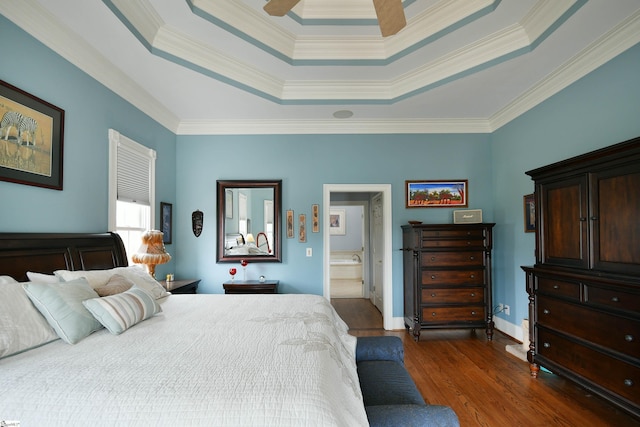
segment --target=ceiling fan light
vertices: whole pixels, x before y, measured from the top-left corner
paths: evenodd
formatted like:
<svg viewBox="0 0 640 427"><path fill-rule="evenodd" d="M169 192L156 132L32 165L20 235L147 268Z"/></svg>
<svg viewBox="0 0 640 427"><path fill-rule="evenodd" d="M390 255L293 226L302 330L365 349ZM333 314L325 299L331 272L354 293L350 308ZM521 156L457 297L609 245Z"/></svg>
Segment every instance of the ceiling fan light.
<svg viewBox="0 0 640 427"><path fill-rule="evenodd" d="M274 16L283 16L287 14L300 0L270 0L263 8L269 15Z"/></svg>
<svg viewBox="0 0 640 427"><path fill-rule="evenodd" d="M406 18L404 13L404 9L402 4L402 0L373 0L374 5L378 21L382 36L385 37L397 34L400 30L406 26Z"/></svg>

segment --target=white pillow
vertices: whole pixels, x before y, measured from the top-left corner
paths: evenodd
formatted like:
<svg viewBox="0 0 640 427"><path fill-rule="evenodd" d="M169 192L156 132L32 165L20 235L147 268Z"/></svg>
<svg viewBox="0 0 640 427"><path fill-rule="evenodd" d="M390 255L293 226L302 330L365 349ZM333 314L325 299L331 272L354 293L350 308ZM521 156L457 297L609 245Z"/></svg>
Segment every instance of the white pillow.
<svg viewBox="0 0 640 427"><path fill-rule="evenodd" d="M51 326L64 341L70 344L75 344L95 331L103 327L81 303L85 300L98 297L97 293L92 289L83 277L74 281L49 284L37 283L26 283L22 285L29 298Z"/></svg>
<svg viewBox="0 0 640 427"><path fill-rule="evenodd" d="M59 276L27 271L29 272L26 273L28 278L31 282L46 283L56 283L60 282L60 278L58 277Z"/></svg>
<svg viewBox="0 0 640 427"><path fill-rule="evenodd" d="M113 334L118 335L136 324L141 322L162 311L161 307L157 303L152 295L143 289L135 286L124 292L114 295L99 298L95 298L83 301L83 304L101 324Z"/></svg>
<svg viewBox="0 0 640 427"><path fill-rule="evenodd" d="M40 313L33 305L27 296L21 283L15 282L0 285L0 358L28 350L57 339L58 337L55 332Z"/></svg>
<svg viewBox="0 0 640 427"><path fill-rule="evenodd" d="M0 276L0 285L12 283L17 283L17 281L10 276L5 275L1 275L3 276Z"/></svg>
<svg viewBox="0 0 640 427"><path fill-rule="evenodd" d="M59 270L55 271L55 275L66 281L73 280L84 277L88 282L92 288L96 289L105 285L114 274L119 274L125 277L141 288L146 290L152 294L156 300L169 295L162 285L147 273L147 271L140 266L128 266L126 267L119 267L107 270L72 271L66 270Z"/></svg>

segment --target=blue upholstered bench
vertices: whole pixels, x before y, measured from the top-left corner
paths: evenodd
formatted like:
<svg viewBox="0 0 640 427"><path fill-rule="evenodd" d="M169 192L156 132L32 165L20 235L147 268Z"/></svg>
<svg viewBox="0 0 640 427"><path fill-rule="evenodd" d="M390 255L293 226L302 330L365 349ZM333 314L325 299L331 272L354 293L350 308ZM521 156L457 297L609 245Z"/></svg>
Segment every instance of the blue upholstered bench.
<svg viewBox="0 0 640 427"><path fill-rule="evenodd" d="M366 413L371 426L392 426L397 427L410 426L459 427L459 421L454 411L449 407L437 405L427 405L409 374L404 365L404 349L401 339L395 336L357 337L356 358L358 372Z"/></svg>

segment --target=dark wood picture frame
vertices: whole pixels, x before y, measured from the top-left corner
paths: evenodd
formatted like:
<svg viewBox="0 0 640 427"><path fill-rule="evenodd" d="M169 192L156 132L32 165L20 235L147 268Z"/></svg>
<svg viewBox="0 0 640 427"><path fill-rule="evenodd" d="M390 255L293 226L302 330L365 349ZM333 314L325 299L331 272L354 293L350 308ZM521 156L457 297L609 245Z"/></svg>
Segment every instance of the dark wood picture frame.
<svg viewBox="0 0 640 427"><path fill-rule="evenodd" d="M534 194L529 194L524 196L523 197L523 202L524 224L524 231L527 233L534 232L536 231L535 214L535 199Z"/></svg>
<svg viewBox="0 0 640 427"><path fill-rule="evenodd" d="M0 80L0 121L4 124L0 138L0 180L58 190L63 190L63 156L64 110L57 107L6 82Z"/></svg>
<svg viewBox="0 0 640 427"><path fill-rule="evenodd" d="M160 230L163 234L163 244L172 244L172 204L163 202L160 202Z"/></svg>
<svg viewBox="0 0 640 427"><path fill-rule="evenodd" d="M468 180L407 180L405 183L405 208L453 208L468 207Z"/></svg>

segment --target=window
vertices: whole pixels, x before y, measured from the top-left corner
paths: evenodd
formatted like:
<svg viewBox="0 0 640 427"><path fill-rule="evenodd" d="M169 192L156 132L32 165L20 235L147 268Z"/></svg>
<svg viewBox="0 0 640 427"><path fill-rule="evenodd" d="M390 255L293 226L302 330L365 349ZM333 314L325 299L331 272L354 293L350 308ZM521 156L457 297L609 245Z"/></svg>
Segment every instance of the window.
<svg viewBox="0 0 640 427"><path fill-rule="evenodd" d="M131 255L136 252L140 245L142 233L154 228L155 208L155 166L156 152L130 139L123 136L117 131L109 129L109 230L116 232L121 236L131 265Z"/></svg>

